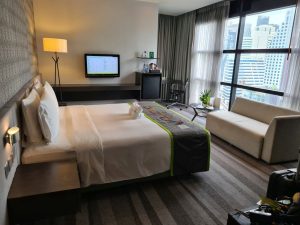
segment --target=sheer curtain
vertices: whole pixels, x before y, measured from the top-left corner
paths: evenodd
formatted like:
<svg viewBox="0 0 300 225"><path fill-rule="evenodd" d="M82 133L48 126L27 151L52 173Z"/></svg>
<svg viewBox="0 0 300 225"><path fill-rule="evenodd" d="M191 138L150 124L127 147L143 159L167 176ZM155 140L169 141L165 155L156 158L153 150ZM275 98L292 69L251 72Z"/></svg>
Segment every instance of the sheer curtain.
<svg viewBox="0 0 300 225"><path fill-rule="evenodd" d="M220 83L220 67L223 48L223 39L226 19L228 18L230 5L229 1L219 3L197 10L195 33L194 44L192 52L192 64L190 88L190 94L189 103L199 102L199 98L201 91L207 89L211 90L213 96L217 96Z"/></svg>
<svg viewBox="0 0 300 225"><path fill-rule="evenodd" d="M300 12L299 8L300 4L298 0L297 11L297 12L295 16L294 28L292 36L291 47L292 51L290 57L289 64L286 75L287 77L287 83L284 92L283 104L285 107L292 108L292 109L300 111Z"/></svg>

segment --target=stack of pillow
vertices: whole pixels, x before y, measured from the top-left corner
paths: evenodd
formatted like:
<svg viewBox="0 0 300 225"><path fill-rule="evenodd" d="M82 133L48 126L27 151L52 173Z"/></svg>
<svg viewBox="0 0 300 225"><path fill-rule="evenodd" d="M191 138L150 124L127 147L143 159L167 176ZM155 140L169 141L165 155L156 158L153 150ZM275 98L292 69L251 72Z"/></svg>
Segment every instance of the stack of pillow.
<svg viewBox="0 0 300 225"><path fill-rule="evenodd" d="M22 100L22 106L24 126L24 133L26 137L26 143L30 144L34 144L46 142L48 143L53 141L57 136L59 132L59 107L56 96L50 84L46 81L44 86L38 81L34 82L34 86L28 96Z"/></svg>

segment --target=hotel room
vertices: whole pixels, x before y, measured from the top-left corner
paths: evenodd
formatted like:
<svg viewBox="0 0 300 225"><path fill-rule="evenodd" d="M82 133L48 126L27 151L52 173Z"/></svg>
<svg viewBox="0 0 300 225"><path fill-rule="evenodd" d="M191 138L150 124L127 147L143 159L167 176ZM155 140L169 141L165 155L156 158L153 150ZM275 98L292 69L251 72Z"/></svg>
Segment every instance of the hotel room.
<svg viewBox="0 0 300 225"><path fill-rule="evenodd" d="M136 225L200 225L300 224L300 13L298 0L67 0L0 0L0 160L0 225L24 224L83 225Z"/></svg>

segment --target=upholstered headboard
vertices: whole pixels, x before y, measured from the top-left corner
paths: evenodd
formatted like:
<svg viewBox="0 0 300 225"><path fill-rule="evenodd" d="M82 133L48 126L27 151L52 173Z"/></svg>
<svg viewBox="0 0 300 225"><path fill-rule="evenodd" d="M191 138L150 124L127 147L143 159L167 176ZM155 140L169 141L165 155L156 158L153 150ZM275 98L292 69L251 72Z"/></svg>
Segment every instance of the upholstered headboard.
<svg viewBox="0 0 300 225"><path fill-rule="evenodd" d="M30 91L36 79L40 79L40 76L36 76L23 86L14 97L7 102L0 110L0 171L0 210L1 214L0 217L4 218L6 213L6 201L7 197L16 169L20 162L21 144L21 140L14 145L15 151L14 160L7 178L5 175L4 167L10 157L12 150L12 146L6 142L6 138L5 138L7 131L10 127L16 126L20 128L20 132L22 133L22 119L21 112L22 114L21 107L21 101ZM22 137L22 135L19 136Z"/></svg>

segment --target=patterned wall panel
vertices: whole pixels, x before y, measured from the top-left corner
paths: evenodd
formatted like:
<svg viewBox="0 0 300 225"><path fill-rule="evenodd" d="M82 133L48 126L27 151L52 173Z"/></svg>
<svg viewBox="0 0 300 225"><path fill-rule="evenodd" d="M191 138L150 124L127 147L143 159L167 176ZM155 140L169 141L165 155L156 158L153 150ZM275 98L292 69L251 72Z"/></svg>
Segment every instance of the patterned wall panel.
<svg viewBox="0 0 300 225"><path fill-rule="evenodd" d="M35 37L33 6L32 0L0 0L0 108L21 89L24 84L30 80L33 76L37 74L37 61Z"/></svg>

